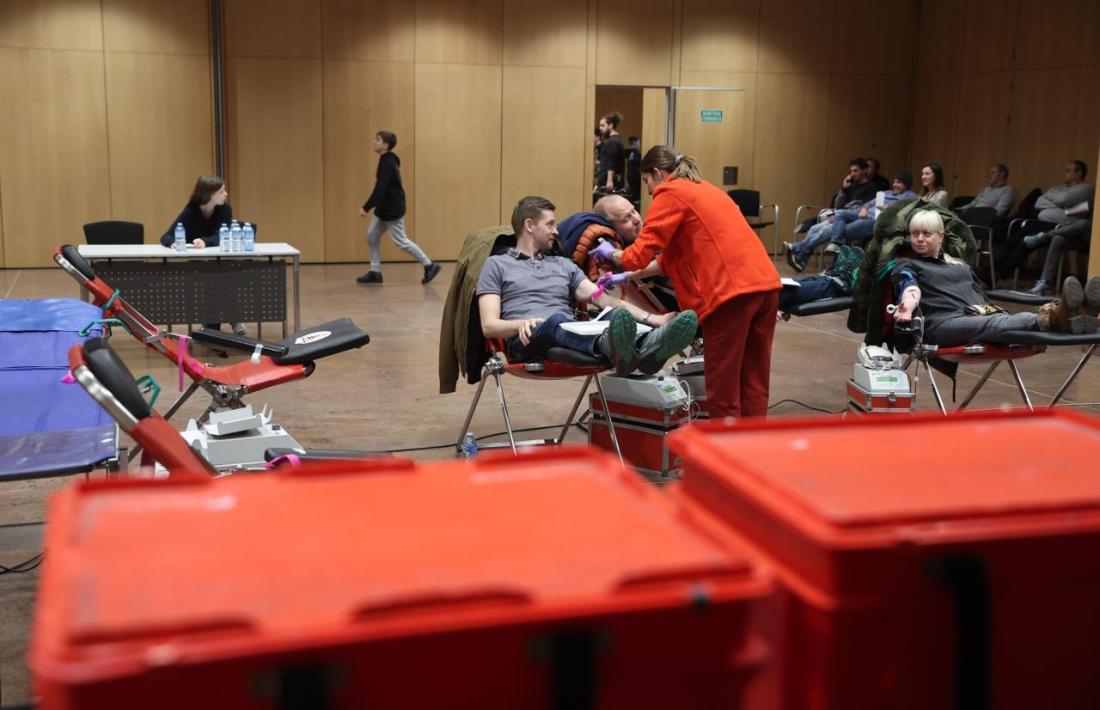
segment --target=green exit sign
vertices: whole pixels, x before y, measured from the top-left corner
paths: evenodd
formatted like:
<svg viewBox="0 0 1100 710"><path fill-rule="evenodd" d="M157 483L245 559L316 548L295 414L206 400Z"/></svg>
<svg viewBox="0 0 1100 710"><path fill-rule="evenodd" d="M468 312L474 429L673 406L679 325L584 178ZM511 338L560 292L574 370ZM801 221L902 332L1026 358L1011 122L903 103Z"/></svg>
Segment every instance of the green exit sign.
<svg viewBox="0 0 1100 710"><path fill-rule="evenodd" d="M700 118L702 123L720 123L723 121L724 113L722 109L702 109L700 112Z"/></svg>

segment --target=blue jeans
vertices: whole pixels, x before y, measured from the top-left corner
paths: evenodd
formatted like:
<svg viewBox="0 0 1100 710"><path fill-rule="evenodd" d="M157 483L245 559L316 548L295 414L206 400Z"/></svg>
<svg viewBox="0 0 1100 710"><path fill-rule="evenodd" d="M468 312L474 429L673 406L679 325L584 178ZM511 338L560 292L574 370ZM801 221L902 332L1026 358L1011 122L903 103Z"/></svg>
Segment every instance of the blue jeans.
<svg viewBox="0 0 1100 710"><path fill-rule="evenodd" d="M807 259L818 245L829 240L831 236L834 223L841 219L847 219L846 215L852 215L853 220L857 216L857 212L850 210L837 210L833 216L833 222L821 222L812 226L808 232L805 239L793 245L792 250L802 259Z"/></svg>
<svg viewBox="0 0 1100 710"><path fill-rule="evenodd" d="M788 286L783 286L779 293L779 310L785 311L794 306L813 301L842 296L846 295L843 288L832 278L820 275L804 277L795 279L800 283L800 287Z"/></svg>
<svg viewBox="0 0 1100 710"><path fill-rule="evenodd" d="M873 235L873 229L875 221L873 218L859 218L857 211L843 210L836 212L829 240L839 245L857 243L862 243L869 240Z"/></svg>
<svg viewBox="0 0 1100 710"><path fill-rule="evenodd" d="M549 349L556 347L566 348L597 357L603 357L596 349L597 336L576 334L558 326L563 323L571 322L575 319L568 315L559 313L551 316L535 327L527 345L523 345L518 337L510 338L507 343L510 360L525 362L544 358Z"/></svg>

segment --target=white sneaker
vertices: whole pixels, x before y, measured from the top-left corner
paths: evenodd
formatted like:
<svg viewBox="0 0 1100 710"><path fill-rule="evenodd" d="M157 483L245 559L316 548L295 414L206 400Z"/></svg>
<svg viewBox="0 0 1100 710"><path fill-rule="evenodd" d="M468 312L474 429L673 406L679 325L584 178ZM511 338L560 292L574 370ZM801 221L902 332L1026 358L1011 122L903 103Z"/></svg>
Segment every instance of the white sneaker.
<svg viewBox="0 0 1100 710"><path fill-rule="evenodd" d="M240 336L247 336L247 331L246 326L242 323L234 323L233 326L233 331L235 335Z"/></svg>
<svg viewBox="0 0 1100 710"><path fill-rule="evenodd" d="M830 241L824 248L824 253L839 253L840 249L839 245Z"/></svg>

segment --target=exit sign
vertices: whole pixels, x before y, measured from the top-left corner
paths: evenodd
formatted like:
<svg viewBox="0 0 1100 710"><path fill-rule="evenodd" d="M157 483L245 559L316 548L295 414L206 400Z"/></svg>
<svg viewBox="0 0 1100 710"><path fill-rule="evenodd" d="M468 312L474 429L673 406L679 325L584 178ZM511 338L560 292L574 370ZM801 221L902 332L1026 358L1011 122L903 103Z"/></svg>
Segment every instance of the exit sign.
<svg viewBox="0 0 1100 710"><path fill-rule="evenodd" d="M702 123L720 123L723 121L724 113L722 109L702 109L700 112L700 118Z"/></svg>

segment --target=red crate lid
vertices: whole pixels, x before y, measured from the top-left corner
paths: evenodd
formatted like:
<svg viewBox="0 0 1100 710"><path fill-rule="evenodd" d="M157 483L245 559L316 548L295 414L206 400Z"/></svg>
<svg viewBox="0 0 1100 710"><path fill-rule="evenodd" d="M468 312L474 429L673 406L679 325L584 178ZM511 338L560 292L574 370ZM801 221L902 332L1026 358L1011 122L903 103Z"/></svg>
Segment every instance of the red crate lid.
<svg viewBox="0 0 1100 710"><path fill-rule="evenodd" d="M1062 514L1067 525L1095 525L1097 519L1076 517L1079 512L1100 513L1100 419L1067 411L1043 412L986 412L952 416L926 415L905 418L807 419L778 419L738 425L712 423L681 430L670 436L670 448L685 459L685 490L691 490L693 477L701 477L769 508L773 514L808 531L854 530L917 524Z"/></svg>
<svg viewBox="0 0 1100 710"><path fill-rule="evenodd" d="M483 456L469 462L446 462L415 466L410 462L335 464L278 475L237 476L209 481L126 481L69 487L51 501L45 562L30 658L39 671L63 657L97 658L94 646L114 643L112 661L171 637L177 650L209 633L281 639L285 644L322 637L343 640L538 618L549 619L644 607L689 605L703 586L712 602L733 602L770 593L771 578L690 521L688 515L605 453L580 448L521 456Z"/></svg>

